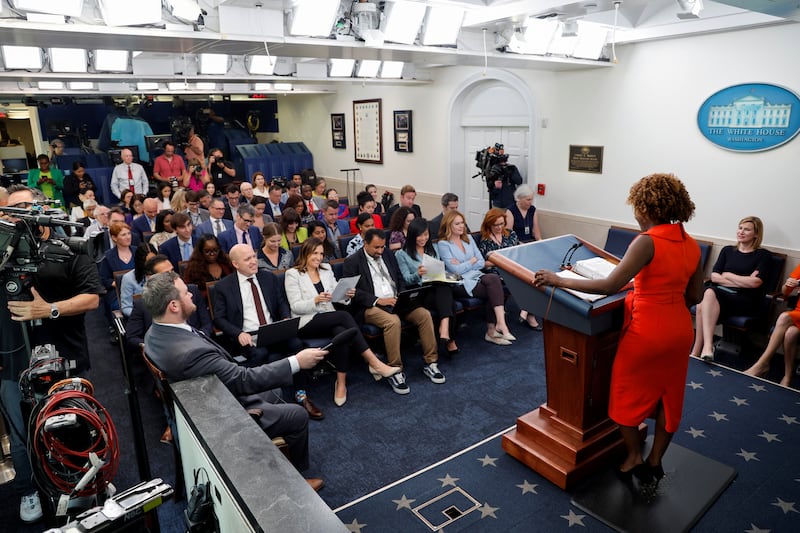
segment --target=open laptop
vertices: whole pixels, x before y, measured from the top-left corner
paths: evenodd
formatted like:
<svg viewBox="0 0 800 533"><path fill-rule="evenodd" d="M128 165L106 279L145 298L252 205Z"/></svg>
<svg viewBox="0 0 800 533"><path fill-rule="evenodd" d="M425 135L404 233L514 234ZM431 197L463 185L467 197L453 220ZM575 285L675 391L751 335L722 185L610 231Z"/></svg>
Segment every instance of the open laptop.
<svg viewBox="0 0 800 533"><path fill-rule="evenodd" d="M257 346L266 348L271 345L289 340L297 337L299 327L300 317L284 320L261 326L258 331Z"/></svg>
<svg viewBox="0 0 800 533"><path fill-rule="evenodd" d="M431 287L430 285L425 285L399 292L398 294L396 303L392 311L397 314L401 314L411 311L417 307L424 306L425 300Z"/></svg>

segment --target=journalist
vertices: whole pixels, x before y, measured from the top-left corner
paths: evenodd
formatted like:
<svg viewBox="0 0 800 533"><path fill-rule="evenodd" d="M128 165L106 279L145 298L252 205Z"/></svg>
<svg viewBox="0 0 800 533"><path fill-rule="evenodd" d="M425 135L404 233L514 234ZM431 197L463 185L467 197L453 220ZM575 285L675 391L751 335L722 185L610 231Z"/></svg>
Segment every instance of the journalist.
<svg viewBox="0 0 800 533"><path fill-rule="evenodd" d="M502 154L498 156L497 161L490 169L487 179L487 184L493 207L506 208L510 207L514 202L514 192L518 186L522 184L523 180L516 166L508 163L508 154Z"/></svg>

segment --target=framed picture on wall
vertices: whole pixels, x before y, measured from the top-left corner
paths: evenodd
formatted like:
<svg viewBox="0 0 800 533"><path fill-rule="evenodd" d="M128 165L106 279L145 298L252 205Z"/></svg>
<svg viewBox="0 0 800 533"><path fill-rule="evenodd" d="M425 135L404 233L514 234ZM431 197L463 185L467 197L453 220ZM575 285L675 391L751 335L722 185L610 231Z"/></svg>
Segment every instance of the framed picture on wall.
<svg viewBox="0 0 800 533"><path fill-rule="evenodd" d="M345 113L340 113L338 114L331 114L332 147L336 149L346 149L345 132Z"/></svg>
<svg viewBox="0 0 800 533"><path fill-rule="evenodd" d="M382 164L382 136L381 99L373 99L369 100L353 101L354 121L355 161L361 162Z"/></svg>
<svg viewBox="0 0 800 533"><path fill-rule="evenodd" d="M394 119L394 139L395 151L402 152L413 152L412 137L412 110L393 111Z"/></svg>

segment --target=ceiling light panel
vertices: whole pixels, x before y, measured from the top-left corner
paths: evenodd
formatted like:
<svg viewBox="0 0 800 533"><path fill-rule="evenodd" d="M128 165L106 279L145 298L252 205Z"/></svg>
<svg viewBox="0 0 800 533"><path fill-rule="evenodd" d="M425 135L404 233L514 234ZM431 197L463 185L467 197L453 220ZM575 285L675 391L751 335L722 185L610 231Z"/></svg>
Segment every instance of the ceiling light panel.
<svg viewBox="0 0 800 533"><path fill-rule="evenodd" d="M37 83L40 90L64 90L64 83L60 81L41 81Z"/></svg>
<svg viewBox="0 0 800 533"><path fill-rule="evenodd" d="M455 45L459 34L464 16L464 10L456 7L448 6L441 6L435 7L433 6L428 9L423 28L420 42L424 45Z"/></svg>
<svg viewBox="0 0 800 533"><path fill-rule="evenodd" d="M352 59L330 59L330 68L329 77L348 77L352 76L353 69L356 61Z"/></svg>
<svg viewBox="0 0 800 533"><path fill-rule="evenodd" d="M579 26L577 42L572 54L573 57L578 58L596 60L600 58L604 47L608 39L609 29L595 24L579 21Z"/></svg>
<svg viewBox="0 0 800 533"><path fill-rule="evenodd" d="M259 55L255 55L247 57L247 69L249 74L260 75L266 75L270 76L273 75L277 58L273 56Z"/></svg>
<svg viewBox="0 0 800 533"><path fill-rule="evenodd" d="M77 17L81 15L84 0L9 0L10 5L19 11L50 14Z"/></svg>
<svg viewBox="0 0 800 533"><path fill-rule="evenodd" d="M136 85L138 91L157 91L159 88L159 84L156 82L138 82Z"/></svg>
<svg viewBox="0 0 800 533"><path fill-rule="evenodd" d="M188 83L184 82L168 82L167 86L170 91L179 91L188 90Z"/></svg>
<svg viewBox="0 0 800 533"><path fill-rule="evenodd" d="M381 30L386 41L405 44L413 44L418 33L427 9L425 4L413 2L396 1L387 3L384 9L384 18L381 24Z"/></svg>
<svg viewBox="0 0 800 533"><path fill-rule="evenodd" d="M216 90L216 83L208 82L199 82L195 84L196 90L212 91Z"/></svg>
<svg viewBox="0 0 800 533"><path fill-rule="evenodd" d="M129 52L125 50L114 50L98 49L93 51L93 59L94 69L98 71L119 72L127 72L129 69Z"/></svg>
<svg viewBox="0 0 800 533"><path fill-rule="evenodd" d="M289 32L291 35L325 37L330 35L337 15L340 2L339 0L299 0L291 12L291 21L289 27Z"/></svg>
<svg viewBox="0 0 800 533"><path fill-rule="evenodd" d="M97 0L97 4L100 10L101 15L104 21L107 26L130 26L162 23L162 4L161 0L136 0L135 5L119 0Z"/></svg>
<svg viewBox="0 0 800 533"><path fill-rule="evenodd" d="M545 20L532 17L527 20L524 34L524 43L525 53L543 55L547 54L551 44L558 34L560 36L561 24L558 20Z"/></svg>
<svg viewBox="0 0 800 533"><path fill-rule="evenodd" d="M36 70L41 70L43 66L42 50L38 47L18 46L14 46L2 45L3 61L5 68L11 70L17 69Z"/></svg>
<svg viewBox="0 0 800 533"><path fill-rule="evenodd" d="M229 67L229 56L226 54L204 54L200 54L200 74L226 74Z"/></svg>
<svg viewBox="0 0 800 533"><path fill-rule="evenodd" d="M358 67L356 77L367 77L372 78L376 77L381 66L381 60L361 60Z"/></svg>
<svg viewBox="0 0 800 533"><path fill-rule="evenodd" d="M85 49L67 48L49 48L50 67L53 72L78 73L83 73L87 72L87 53Z"/></svg>
<svg viewBox="0 0 800 533"><path fill-rule="evenodd" d="M68 86L70 90L94 90L94 83L92 82L74 81L76 82L68 82Z"/></svg>
<svg viewBox="0 0 800 533"><path fill-rule="evenodd" d="M404 66L404 62L400 61L384 61L382 65L380 76L382 78L401 79Z"/></svg>

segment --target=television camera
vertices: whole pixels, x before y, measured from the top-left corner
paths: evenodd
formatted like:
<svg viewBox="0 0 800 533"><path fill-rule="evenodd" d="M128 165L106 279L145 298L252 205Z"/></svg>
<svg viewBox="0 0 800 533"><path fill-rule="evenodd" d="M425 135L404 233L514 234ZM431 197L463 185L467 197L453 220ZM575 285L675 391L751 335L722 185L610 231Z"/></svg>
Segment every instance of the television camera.
<svg viewBox="0 0 800 533"><path fill-rule="evenodd" d="M503 144L497 143L493 145L477 152L475 158L476 166L480 171L472 177L473 179L479 176L484 180L490 193L495 187L491 183L498 179L498 172L496 165L507 161L509 156L505 152Z"/></svg>
<svg viewBox="0 0 800 533"><path fill-rule="evenodd" d="M103 254L102 234L80 237L76 236L66 237L62 228L73 227L83 227L81 223L69 221L64 211L49 208L47 204L36 201L25 207L1 207L0 211L16 221L0 220L0 281L9 301L33 301L33 296L30 289L40 265L46 262L67 263L77 254L86 254L97 262ZM51 238L43 238L41 227L51 228Z"/></svg>

